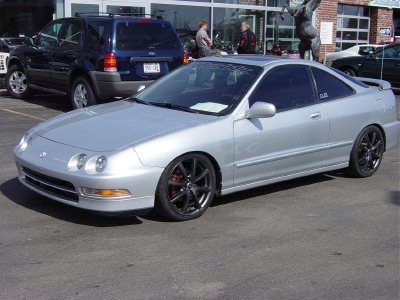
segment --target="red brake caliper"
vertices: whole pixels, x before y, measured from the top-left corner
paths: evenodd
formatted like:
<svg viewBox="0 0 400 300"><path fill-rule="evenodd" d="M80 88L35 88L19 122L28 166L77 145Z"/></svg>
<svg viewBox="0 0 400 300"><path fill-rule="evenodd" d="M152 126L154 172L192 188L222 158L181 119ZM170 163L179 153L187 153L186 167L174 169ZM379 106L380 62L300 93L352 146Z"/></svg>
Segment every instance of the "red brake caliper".
<svg viewBox="0 0 400 300"><path fill-rule="evenodd" d="M170 188L170 192L171 196L173 196L178 193L180 188L177 186L171 185ZM176 182L180 182L180 180L181 180L179 176L175 174L172 174L170 180Z"/></svg>

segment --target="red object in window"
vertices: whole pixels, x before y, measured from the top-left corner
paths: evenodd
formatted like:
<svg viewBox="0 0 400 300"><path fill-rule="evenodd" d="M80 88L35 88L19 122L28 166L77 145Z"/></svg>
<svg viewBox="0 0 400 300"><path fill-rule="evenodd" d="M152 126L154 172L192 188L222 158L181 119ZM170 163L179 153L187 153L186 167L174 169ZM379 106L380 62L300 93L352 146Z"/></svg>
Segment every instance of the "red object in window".
<svg viewBox="0 0 400 300"><path fill-rule="evenodd" d="M104 57L104 71L107 72L116 72L117 70L117 68L116 57L114 53L106 53Z"/></svg>

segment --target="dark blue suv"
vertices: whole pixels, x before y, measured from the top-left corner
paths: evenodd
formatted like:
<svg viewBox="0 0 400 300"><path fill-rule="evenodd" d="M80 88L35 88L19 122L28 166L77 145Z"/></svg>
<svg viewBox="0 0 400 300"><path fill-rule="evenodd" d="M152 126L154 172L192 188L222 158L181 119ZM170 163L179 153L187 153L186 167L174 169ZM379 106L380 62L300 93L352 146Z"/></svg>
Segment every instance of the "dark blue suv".
<svg viewBox="0 0 400 300"><path fill-rule="evenodd" d="M179 66L187 62L187 57L184 51L181 40L173 27L168 21L156 18L140 16L110 14L98 16L79 14L74 17L62 18L49 22L38 35L26 45L20 47L11 52L8 64L8 70L5 81L8 92L14 97L20 99L25 99L29 97L37 90L65 95L70 95L73 108L78 108L93 105L109 98L118 97L127 97L135 93L139 85L146 85Z"/></svg>

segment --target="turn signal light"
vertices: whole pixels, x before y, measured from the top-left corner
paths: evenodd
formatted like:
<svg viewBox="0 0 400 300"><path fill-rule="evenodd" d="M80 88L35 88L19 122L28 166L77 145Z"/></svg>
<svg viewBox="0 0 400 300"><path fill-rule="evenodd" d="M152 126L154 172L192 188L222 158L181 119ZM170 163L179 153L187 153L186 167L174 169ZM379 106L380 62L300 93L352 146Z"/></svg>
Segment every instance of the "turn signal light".
<svg viewBox="0 0 400 300"><path fill-rule="evenodd" d="M117 66L116 57L114 53L106 53L104 57L104 71L107 72L116 72L117 70Z"/></svg>
<svg viewBox="0 0 400 300"><path fill-rule="evenodd" d="M102 189L86 188L82 188L82 192L87 195L99 196L108 197L113 197L126 196L130 195L130 192L128 190L122 189Z"/></svg>

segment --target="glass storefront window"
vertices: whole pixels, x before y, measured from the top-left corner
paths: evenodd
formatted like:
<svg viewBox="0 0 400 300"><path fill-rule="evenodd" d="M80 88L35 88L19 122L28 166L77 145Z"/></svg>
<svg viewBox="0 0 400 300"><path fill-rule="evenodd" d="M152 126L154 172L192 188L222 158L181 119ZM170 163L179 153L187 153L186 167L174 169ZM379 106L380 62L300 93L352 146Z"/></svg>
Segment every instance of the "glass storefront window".
<svg viewBox="0 0 400 300"><path fill-rule="evenodd" d="M359 28L362 29L368 29L369 23L369 19L360 19L359 22Z"/></svg>
<svg viewBox="0 0 400 300"><path fill-rule="evenodd" d="M343 5L343 14L345 15L349 15L358 16L358 6Z"/></svg>
<svg viewBox="0 0 400 300"><path fill-rule="evenodd" d="M265 0L252 0L248 1L238 0L214 0L214 3L221 3L232 4L247 5L264 6L265 4Z"/></svg>
<svg viewBox="0 0 400 300"><path fill-rule="evenodd" d="M358 28L358 19L356 18L344 18L342 19L343 25L342 23L342 28L354 28L354 29Z"/></svg>
<svg viewBox="0 0 400 300"><path fill-rule="evenodd" d="M107 5L107 13L112 13L116 14L121 13L127 14L125 13L136 15L144 15L145 13L145 8L143 7L135 7L121 6L117 6Z"/></svg>
<svg viewBox="0 0 400 300"><path fill-rule="evenodd" d="M205 21L209 24L207 29L210 30L211 11L210 7L189 6L183 5L173 5L153 3L151 6L151 14L154 15L160 16L171 23L180 36L195 36L199 29L198 24L199 21ZM210 32L209 34L210 38L211 36Z"/></svg>
<svg viewBox="0 0 400 300"><path fill-rule="evenodd" d="M19 37L31 37L36 34L49 22L53 20L53 16L63 16L61 11L63 3L57 0L26 1L4 1L0 1L0 36Z"/></svg>
<svg viewBox="0 0 400 300"><path fill-rule="evenodd" d="M286 4L288 5L290 4L290 0L267 0L267 6L272 7L281 7ZM300 2L298 1L294 0L296 1L294 2Z"/></svg>
<svg viewBox="0 0 400 300"><path fill-rule="evenodd" d="M241 22L243 21L247 21L257 38L256 52L262 52L262 46L264 42L263 34L264 22L264 12L257 10L240 9L232 8L214 8L213 13L214 18L213 27L213 43L216 48L227 53L234 53L236 50L242 34L240 30Z"/></svg>
<svg viewBox="0 0 400 300"><path fill-rule="evenodd" d="M285 12L284 15L284 20L282 20L279 12L275 11L267 11L266 32L267 47L266 52L270 52L273 43L277 42L284 47L289 47L295 49L298 44L299 40L296 35L295 27L294 23L294 19L289 13Z"/></svg>
<svg viewBox="0 0 400 300"><path fill-rule="evenodd" d="M76 13L83 12L87 14L89 13L90 14L98 15L99 13L99 5L93 4L82 4L72 3L71 6L71 16L74 16L75 14Z"/></svg>

